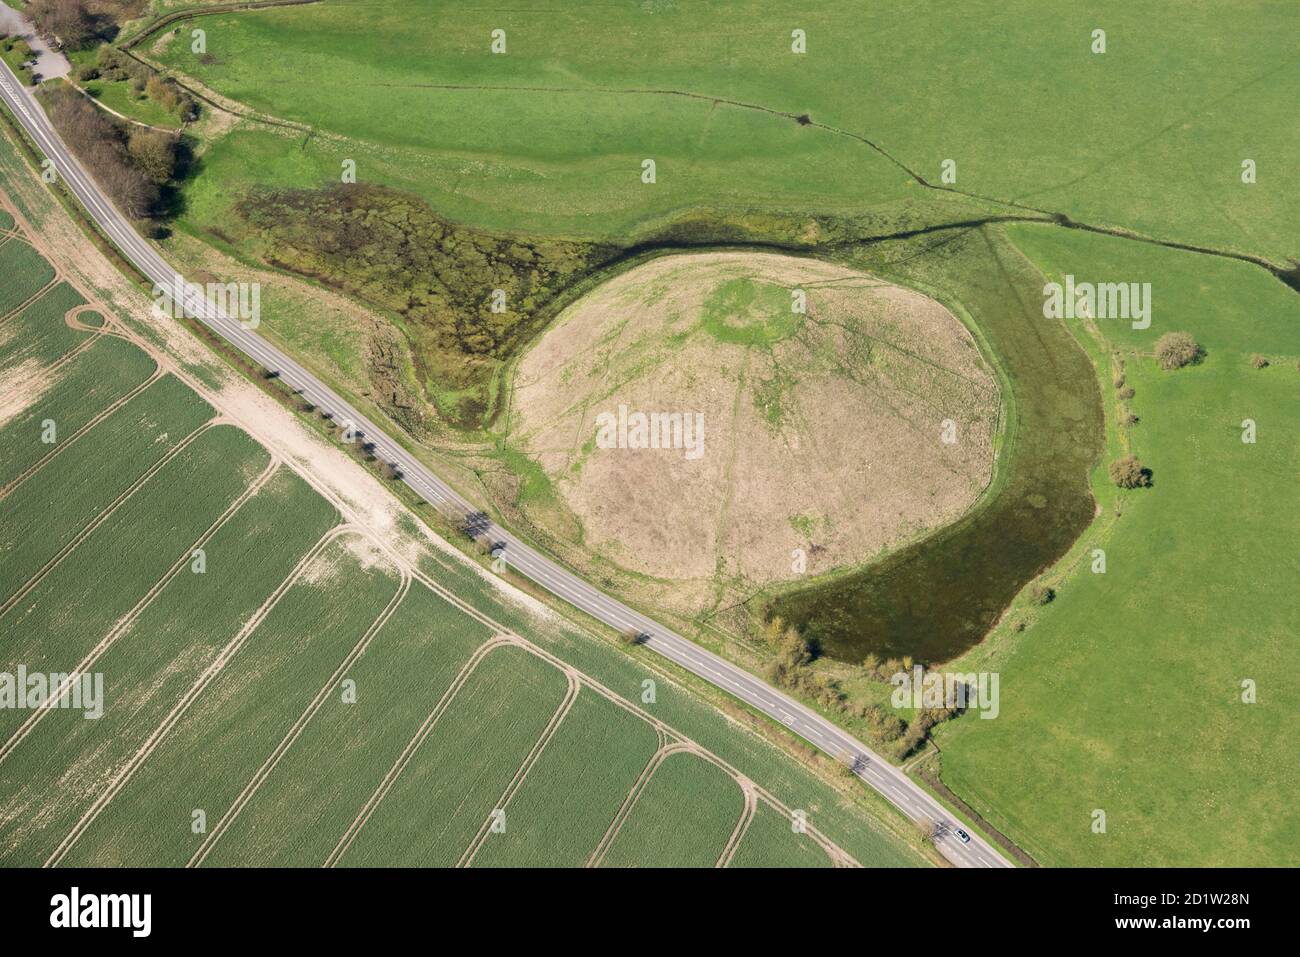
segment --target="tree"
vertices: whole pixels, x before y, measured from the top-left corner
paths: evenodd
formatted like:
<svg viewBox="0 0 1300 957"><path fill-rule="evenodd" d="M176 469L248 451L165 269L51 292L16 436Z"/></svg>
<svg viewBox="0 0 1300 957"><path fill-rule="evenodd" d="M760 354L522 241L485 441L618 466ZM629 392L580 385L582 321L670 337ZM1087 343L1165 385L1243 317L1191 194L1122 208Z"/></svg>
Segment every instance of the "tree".
<svg viewBox="0 0 1300 957"><path fill-rule="evenodd" d="M27 85L34 85L35 79L32 70L32 49L23 39L6 36L0 43L0 48L13 55L8 59L16 75Z"/></svg>
<svg viewBox="0 0 1300 957"><path fill-rule="evenodd" d="M793 668L801 667L811 662L812 658L812 651L809 642L795 628L791 627L785 631L778 649L779 658Z"/></svg>
<svg viewBox="0 0 1300 957"><path fill-rule="evenodd" d="M813 645L793 627L787 627L781 634L777 644L775 657L769 663L766 670L768 680L775 685L802 691L806 693L819 696L827 706L838 702L838 692L806 668L814 658ZM837 701L829 700L832 694Z"/></svg>
<svg viewBox="0 0 1300 957"><path fill-rule="evenodd" d="M129 135L128 151L137 168L156 184L165 184L172 176L175 169L175 140L170 135L157 131L135 127Z"/></svg>
<svg viewBox="0 0 1300 957"><path fill-rule="evenodd" d="M769 646L776 647L778 646L785 631L785 626L784 622L780 616L775 616L764 623L761 634L763 639Z"/></svg>
<svg viewBox="0 0 1300 957"><path fill-rule="evenodd" d="M88 11L82 0L31 0L25 10L41 33L53 35L66 47L78 49L87 47L99 38L100 23L96 17Z"/></svg>
<svg viewBox="0 0 1300 957"><path fill-rule="evenodd" d="M49 99L49 114L53 123L74 151L121 210L133 219L143 219L153 215L159 198L158 185L136 166L127 146L127 137L123 130L77 92L65 88L53 92Z"/></svg>
<svg viewBox="0 0 1300 957"><path fill-rule="evenodd" d="M933 847L939 832L939 825L936 823L927 819L923 819L914 823L922 846Z"/></svg>
<svg viewBox="0 0 1300 957"><path fill-rule="evenodd" d="M131 75L126 57L109 44L105 43L98 47L97 65L104 78L111 81L118 81L127 79Z"/></svg>
<svg viewBox="0 0 1300 957"><path fill-rule="evenodd" d="M865 716L872 735L879 741L890 742L900 737L906 729L905 723L896 713L886 710L877 704L867 705Z"/></svg>
<svg viewBox="0 0 1300 957"><path fill-rule="evenodd" d="M1124 458L1116 460L1110 463L1109 470L1110 477L1115 484L1122 488L1130 488L1146 487L1151 485L1151 471L1143 467L1136 456L1131 455Z"/></svg>
<svg viewBox="0 0 1300 957"><path fill-rule="evenodd" d="M1155 346L1156 356L1161 367L1167 370L1173 370L1197 361L1202 354L1201 348L1190 334L1183 332L1170 332L1160 337Z"/></svg>
<svg viewBox="0 0 1300 957"><path fill-rule="evenodd" d="M101 180L109 193L127 216L133 219L147 219L153 215L159 197L156 185L143 173L124 162L105 163L101 175Z"/></svg>

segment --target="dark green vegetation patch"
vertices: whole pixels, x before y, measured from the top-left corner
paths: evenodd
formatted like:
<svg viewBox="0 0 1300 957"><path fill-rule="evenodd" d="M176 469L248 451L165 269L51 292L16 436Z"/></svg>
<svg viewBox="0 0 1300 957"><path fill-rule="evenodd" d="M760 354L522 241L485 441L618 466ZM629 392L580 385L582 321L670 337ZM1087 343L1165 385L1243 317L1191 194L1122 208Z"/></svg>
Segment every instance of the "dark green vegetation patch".
<svg viewBox="0 0 1300 957"><path fill-rule="evenodd" d="M890 279L926 290L969 314L1002 373L1009 416L993 485L976 507L958 522L855 573L790 593L775 600L769 611L798 626L832 656L857 663L872 651L884 658L908 655L925 662L944 662L977 643L1027 581L1062 556L1091 520L1095 506L1086 476L1102 448L1102 412L1099 391L1090 361L1062 323L1043 318L1040 276L1006 240L999 228L984 228L874 245L850 257L850 262Z"/></svg>
<svg viewBox="0 0 1300 957"><path fill-rule="evenodd" d="M273 265L343 289L376 306L400 315L421 366L420 377L445 418L462 427L478 427L488 411L488 384L493 372L535 328L539 312L557 292L611 256L609 247L551 239L527 239L457 226L438 216L419 198L382 187L341 184L320 190L255 190L237 209L254 232L263 257Z"/></svg>

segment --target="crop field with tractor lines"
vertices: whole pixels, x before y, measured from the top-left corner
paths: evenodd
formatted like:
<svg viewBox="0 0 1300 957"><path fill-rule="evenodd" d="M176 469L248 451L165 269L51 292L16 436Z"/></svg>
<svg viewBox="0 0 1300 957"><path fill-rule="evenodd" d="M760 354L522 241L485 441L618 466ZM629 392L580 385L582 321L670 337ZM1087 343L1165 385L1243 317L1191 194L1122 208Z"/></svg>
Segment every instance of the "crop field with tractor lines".
<svg viewBox="0 0 1300 957"><path fill-rule="evenodd" d="M92 720L69 706L0 712L0 865L297 865L722 864L748 843L756 860L801 856L769 826L745 838L752 811L741 788L789 829L801 825L791 806L655 716L631 695L613 690L488 613L511 607L464 561L408 561L350 521L306 478L202 398L184 374L17 236L18 264L35 276L0 320L0 373L23 368L48 387L16 395L0 431L6 466L0 500L0 671L52 674L50 690L70 701L79 675L102 675L102 714ZM869 828L853 849L870 863L921 862L906 842ZM826 788L754 739L781 792L803 776L818 795ZM805 833L825 863L863 863L818 830L815 810ZM664 817L664 809L688 798L702 833ZM598 661L622 656L589 639L582 642ZM82 367L99 388L80 388ZM628 855L628 841L654 852ZM723 737L753 738L734 726Z"/></svg>

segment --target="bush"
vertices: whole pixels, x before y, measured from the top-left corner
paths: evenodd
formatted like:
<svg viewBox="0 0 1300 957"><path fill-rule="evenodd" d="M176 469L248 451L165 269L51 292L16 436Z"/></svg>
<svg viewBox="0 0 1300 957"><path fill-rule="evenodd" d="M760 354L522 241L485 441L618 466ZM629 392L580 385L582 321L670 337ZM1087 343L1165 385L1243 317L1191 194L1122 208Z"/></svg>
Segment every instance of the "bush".
<svg viewBox="0 0 1300 957"><path fill-rule="evenodd" d="M119 51L107 44L101 44L98 50L97 65L102 76L111 83L127 79L130 75L130 71L127 66L128 61Z"/></svg>
<svg viewBox="0 0 1300 957"><path fill-rule="evenodd" d="M1269 366L1269 362L1267 358L1259 354L1255 354L1252 358L1251 363L1253 368L1258 369L1262 369Z"/></svg>
<svg viewBox="0 0 1300 957"><path fill-rule="evenodd" d="M179 99L179 103L177 109L178 117L184 122L191 122L198 119L200 111L198 103L192 97L182 94Z"/></svg>
<svg viewBox="0 0 1300 957"><path fill-rule="evenodd" d="M893 741L901 737L906 729L906 724L898 715L875 704L868 706L866 710L866 721L873 737L880 741Z"/></svg>
<svg viewBox="0 0 1300 957"><path fill-rule="evenodd" d="M1109 467L1109 476L1118 487L1131 489L1141 487L1147 487L1151 485L1151 471L1143 467L1137 457L1132 455L1113 461Z"/></svg>
<svg viewBox="0 0 1300 957"><path fill-rule="evenodd" d="M1203 352L1192 336L1184 332L1170 332L1160 337L1155 346L1157 360L1163 369L1172 370L1191 364L1200 358Z"/></svg>
<svg viewBox="0 0 1300 957"><path fill-rule="evenodd" d="M1135 391L1131 386L1123 389L1118 393L1120 398L1125 399L1132 399L1135 395Z"/></svg>
<svg viewBox="0 0 1300 957"><path fill-rule="evenodd" d="M77 73L78 81L85 82L96 80L101 76L100 71L95 65L87 64L79 69Z"/></svg>
<svg viewBox="0 0 1300 957"><path fill-rule="evenodd" d="M147 96L168 111L177 114L182 120L188 120L197 116L197 108L195 103L179 86L173 79L153 74L147 81L145 88Z"/></svg>
<svg viewBox="0 0 1300 957"><path fill-rule="evenodd" d="M957 709L950 709L946 708L928 708L918 712L907 726L904 734L895 747L894 754L900 760L922 749L929 739L931 730L937 725L954 717L959 713Z"/></svg>
<svg viewBox="0 0 1300 957"><path fill-rule="evenodd" d="M1054 589L1048 586L1041 585L1036 587L1033 597L1034 603L1040 606L1044 606L1052 602L1056 596Z"/></svg>

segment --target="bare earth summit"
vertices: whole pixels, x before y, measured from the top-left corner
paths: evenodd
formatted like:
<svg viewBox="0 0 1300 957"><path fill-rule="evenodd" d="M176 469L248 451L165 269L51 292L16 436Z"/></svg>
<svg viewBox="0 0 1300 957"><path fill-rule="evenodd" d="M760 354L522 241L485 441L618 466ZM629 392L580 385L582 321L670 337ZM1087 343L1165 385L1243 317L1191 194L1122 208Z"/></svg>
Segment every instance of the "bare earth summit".
<svg viewBox="0 0 1300 957"><path fill-rule="evenodd" d="M856 564L963 514L990 482L1000 401L998 385L968 330L944 306L921 294L835 264L782 255L729 252L666 256L623 273L567 309L520 362L513 377L509 442L538 462L584 529L584 545L623 568L661 578L696 579L739 576L755 584L798 578L797 549L806 554L808 574ZM703 453L693 459L682 449L601 448L596 441L601 412L617 416L620 404L631 412L703 413ZM792 292L806 293L806 315L795 313Z"/></svg>

